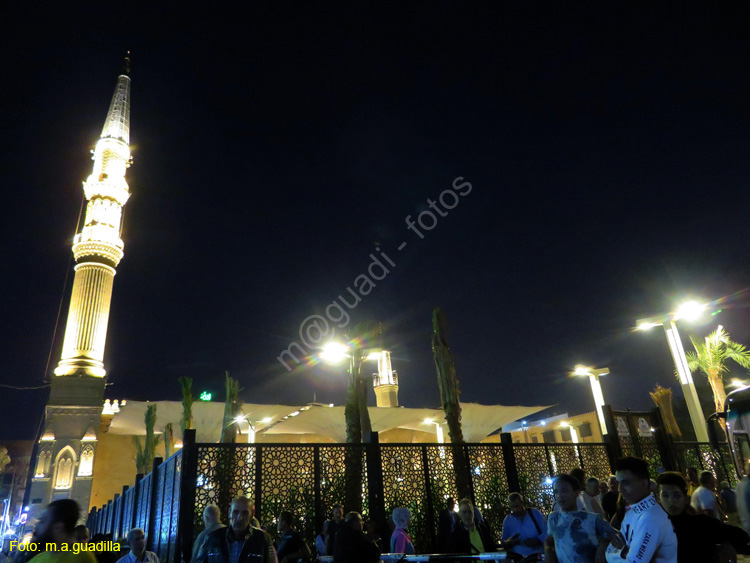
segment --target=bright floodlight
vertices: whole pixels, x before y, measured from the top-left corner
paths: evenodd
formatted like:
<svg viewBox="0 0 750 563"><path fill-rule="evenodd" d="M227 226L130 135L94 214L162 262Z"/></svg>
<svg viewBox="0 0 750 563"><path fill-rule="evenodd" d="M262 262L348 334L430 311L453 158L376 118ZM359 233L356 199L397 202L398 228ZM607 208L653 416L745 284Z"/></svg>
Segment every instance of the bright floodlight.
<svg viewBox="0 0 750 563"><path fill-rule="evenodd" d="M372 351L370 352L369 352L366 358L368 360L379 360L383 352L379 351Z"/></svg>
<svg viewBox="0 0 750 563"><path fill-rule="evenodd" d="M649 330L660 325L660 323L650 322L641 322L636 326L637 330L639 330L644 331Z"/></svg>
<svg viewBox="0 0 750 563"><path fill-rule="evenodd" d="M338 342L330 342L324 346L322 353L320 355L321 359L328 363L336 364L342 362L347 356L348 347L345 345Z"/></svg>
<svg viewBox="0 0 750 563"><path fill-rule="evenodd" d="M246 421L246 417L243 415L237 415L239 416L235 417L234 422L238 424Z"/></svg>
<svg viewBox="0 0 750 563"><path fill-rule="evenodd" d="M433 419L429 418L425 418L427 419L424 419L424 423L427 424L432 424L434 422Z"/></svg>
<svg viewBox="0 0 750 563"><path fill-rule="evenodd" d="M583 376L588 376L592 375L591 370L591 368L581 365L577 365L574 371L574 375Z"/></svg>
<svg viewBox="0 0 750 563"><path fill-rule="evenodd" d="M675 314L676 319L684 319L690 321L694 321L698 319L706 308L706 305L693 301L688 301L679 306Z"/></svg>
<svg viewBox="0 0 750 563"><path fill-rule="evenodd" d="M262 423L266 423L266 424L272 421L272 417L266 417L261 420Z"/></svg>

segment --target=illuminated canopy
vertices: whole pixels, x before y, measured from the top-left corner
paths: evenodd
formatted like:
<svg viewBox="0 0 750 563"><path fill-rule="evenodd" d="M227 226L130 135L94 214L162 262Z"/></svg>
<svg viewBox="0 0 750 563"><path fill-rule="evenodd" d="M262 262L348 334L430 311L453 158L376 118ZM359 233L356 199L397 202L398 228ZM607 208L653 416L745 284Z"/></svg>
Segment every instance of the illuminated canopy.
<svg viewBox="0 0 750 563"><path fill-rule="evenodd" d="M337 443L345 442L344 406L332 406L316 403L299 406L256 404L249 403L242 406L243 413L248 421L253 424L258 437L265 436L264 441L273 442L273 435L299 435L320 436ZM462 403L462 425L465 441L470 442L479 442L501 427L545 409L548 406L518 406L484 405L473 403ZM370 406L369 411L373 430L383 432L394 429L412 430L437 435L437 422L441 422L447 439L447 427L442 409L387 407L380 408ZM160 432L169 421L178 427L182 414L182 403L177 401L163 401L151 402L128 401L114 417L109 430L112 434L145 435L144 418L147 405L157 404L156 432ZM192 407L198 442L218 442L223 418L224 404L220 402L195 402ZM430 418L434 423L424 422Z"/></svg>

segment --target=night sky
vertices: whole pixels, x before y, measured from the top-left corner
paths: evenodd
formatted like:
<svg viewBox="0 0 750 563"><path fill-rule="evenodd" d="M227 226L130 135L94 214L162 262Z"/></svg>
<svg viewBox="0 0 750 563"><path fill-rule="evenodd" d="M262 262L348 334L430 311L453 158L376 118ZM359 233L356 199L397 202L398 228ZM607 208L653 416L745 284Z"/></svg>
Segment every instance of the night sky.
<svg viewBox="0 0 750 563"><path fill-rule="evenodd" d="M651 409L648 393L656 383L673 386L677 408L684 405L663 331L633 333L636 318L670 310L685 296L724 300L721 313L701 325L681 324L683 339L702 337L721 323L739 342L750 343L748 210L750 203L750 43L747 5L719 4L704 9L640 7L629 3L478 3L458 2L246 3L242 12L214 3L204 11L95 3L75 10L35 6L35 12L7 14L2 53L0 184L1 202L0 385L39 386L59 360L73 274L70 251L93 147L101 131L124 52L132 50L131 139L134 163L126 176L133 194L124 211L125 254L115 280L105 360L111 398L180 400L179 376L192 376L196 391L209 390L222 401L224 370L240 380L244 401L295 404L344 401L346 380L341 366L287 371L275 358L295 340L303 319L321 313L366 271L377 246L397 264L350 313L352 322L381 321L401 380L400 401L407 407L438 407L439 395L430 343L432 308L440 305L447 317L463 401L487 404L556 404L557 412L579 413L594 409L588 382L565 376L578 362L611 368L603 383L605 399L618 408ZM33 438L49 389L0 389L0 439ZM421 238L406 227L460 176L472 189ZM708 386L699 385L709 409ZM64 307L52 342L61 299Z"/></svg>

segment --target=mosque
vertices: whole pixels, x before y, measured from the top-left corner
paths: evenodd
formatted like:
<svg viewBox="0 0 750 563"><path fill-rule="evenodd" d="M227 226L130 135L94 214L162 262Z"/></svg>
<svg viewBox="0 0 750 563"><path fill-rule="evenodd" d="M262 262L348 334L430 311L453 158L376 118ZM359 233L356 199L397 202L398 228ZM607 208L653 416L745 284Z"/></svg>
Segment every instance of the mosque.
<svg viewBox="0 0 750 563"><path fill-rule="evenodd" d="M157 404L156 432L163 432L168 422L179 428L183 403L176 401L137 402L125 399L114 401L104 400L106 372L103 362L114 277L125 247L121 237L123 208L131 194L125 175L130 163L130 86L129 58L125 59L125 70L119 75L102 132L93 152L93 171L82 186L87 202L83 226L73 239L72 249L75 260L75 272L61 358L54 372L42 430L32 462L24 503L29 509L29 521L51 501L63 498L74 498L84 510L104 503L135 482L136 470L133 436L145 436L144 414L148 405ZM243 421L239 426L238 442L295 443L339 443L345 441L344 406L312 403L303 405L244 404ZM403 443L443 442L445 427L443 409L403 408L398 403L398 374L392 369L390 353L383 350L373 382L377 406L369 408L373 431L379 431L380 442ZM463 432L467 442L498 441L497 429L547 408L543 406L490 406L462 403ZM198 400L192 407L198 442L218 442L220 438L224 403ZM164 439L157 455L164 456ZM182 447L178 438L172 446Z"/></svg>

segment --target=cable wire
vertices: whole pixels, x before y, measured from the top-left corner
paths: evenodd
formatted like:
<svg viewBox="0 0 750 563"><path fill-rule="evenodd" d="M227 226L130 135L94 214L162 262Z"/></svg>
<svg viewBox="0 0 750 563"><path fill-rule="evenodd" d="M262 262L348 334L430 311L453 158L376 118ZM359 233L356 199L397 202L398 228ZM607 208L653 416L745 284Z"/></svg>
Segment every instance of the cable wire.
<svg viewBox="0 0 750 563"><path fill-rule="evenodd" d="M60 300L49 351L43 377L43 382L48 383L48 379L49 367L54 346L58 327L62 309L65 298L67 286L71 269L71 263L73 259L73 253L71 252L69 256L69 260L67 265L65 278ZM78 233L79 229L85 201L85 194L82 198L75 230L74 235Z"/></svg>

